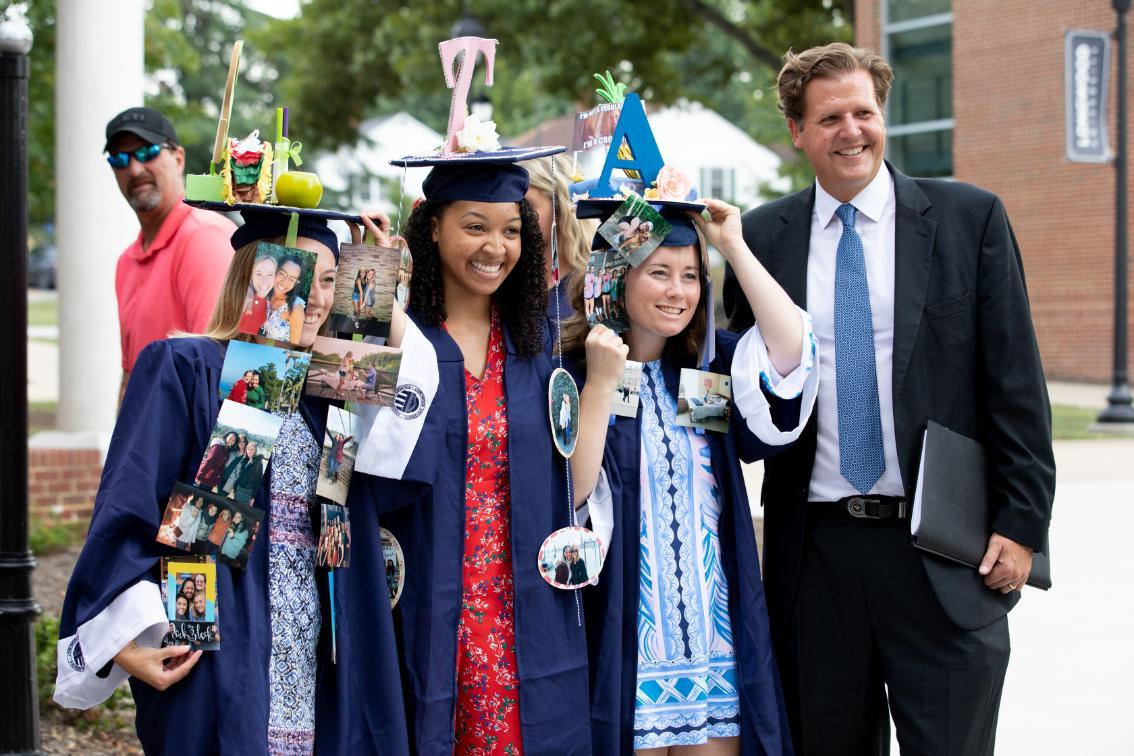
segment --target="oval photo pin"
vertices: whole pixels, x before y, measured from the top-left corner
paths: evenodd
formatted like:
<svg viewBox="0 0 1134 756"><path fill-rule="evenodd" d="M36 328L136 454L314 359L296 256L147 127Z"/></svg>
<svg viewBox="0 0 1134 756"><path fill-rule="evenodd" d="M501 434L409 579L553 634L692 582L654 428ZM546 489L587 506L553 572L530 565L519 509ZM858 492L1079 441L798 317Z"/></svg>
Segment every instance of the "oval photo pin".
<svg viewBox="0 0 1134 756"><path fill-rule="evenodd" d="M598 536L586 527L572 526L557 530L545 539L537 555L537 568L546 582L557 589L576 590L585 586L594 584L597 580L605 559L605 548Z"/></svg>
<svg viewBox="0 0 1134 756"><path fill-rule="evenodd" d="M579 416L579 394L577 386L571 375L562 368L556 368L551 375L548 390L548 402L549 416L554 444L563 457L570 458L574 452L578 436Z"/></svg>

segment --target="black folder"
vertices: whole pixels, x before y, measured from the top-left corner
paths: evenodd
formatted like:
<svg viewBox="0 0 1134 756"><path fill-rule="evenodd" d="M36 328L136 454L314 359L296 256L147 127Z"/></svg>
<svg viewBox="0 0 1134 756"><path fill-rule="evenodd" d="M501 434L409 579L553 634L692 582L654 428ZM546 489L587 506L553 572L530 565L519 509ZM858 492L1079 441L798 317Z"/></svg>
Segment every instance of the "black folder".
<svg viewBox="0 0 1134 756"><path fill-rule="evenodd" d="M974 568L978 567L984 556L991 533L991 515L988 464L985 452L980 443L930 420L925 431L918 480L911 515L911 533L914 546L924 551ZM1043 552L1036 552L1027 584L1044 590L1051 588L1050 565L1047 544Z"/></svg>

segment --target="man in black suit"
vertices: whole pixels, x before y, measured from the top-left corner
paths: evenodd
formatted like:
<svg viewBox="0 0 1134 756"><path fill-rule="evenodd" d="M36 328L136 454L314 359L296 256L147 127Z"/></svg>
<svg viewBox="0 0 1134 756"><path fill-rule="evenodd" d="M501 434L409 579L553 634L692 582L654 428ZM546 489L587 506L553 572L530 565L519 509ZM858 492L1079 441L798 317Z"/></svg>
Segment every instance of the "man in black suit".
<svg viewBox="0 0 1134 756"><path fill-rule="evenodd" d="M816 185L748 212L742 220L747 244L795 301L813 316L821 373L817 410L799 443L766 463L762 498L765 508L765 580L773 634L797 750L804 754L878 754L889 750L888 706L903 754L992 754L999 704L1009 653L1007 613L1018 600L1036 551L1044 550L1054 490L1049 404L1024 283L1021 258L1002 203L995 195L961 183L908 178L883 161L886 133L883 111L893 72L879 55L840 43L787 55L778 82L780 101L795 146L805 152L817 175ZM910 541L909 510L917 480L922 436L929 419L981 442L990 458L993 532L979 572L916 551ZM726 276L723 301L734 331L751 326L753 315L731 276Z"/></svg>

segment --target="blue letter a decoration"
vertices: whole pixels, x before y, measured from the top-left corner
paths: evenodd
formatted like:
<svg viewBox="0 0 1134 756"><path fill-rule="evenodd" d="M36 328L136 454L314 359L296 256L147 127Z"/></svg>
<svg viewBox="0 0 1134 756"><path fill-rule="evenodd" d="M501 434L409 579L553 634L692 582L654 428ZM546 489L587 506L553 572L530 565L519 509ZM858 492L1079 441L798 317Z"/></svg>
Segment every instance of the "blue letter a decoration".
<svg viewBox="0 0 1134 756"><path fill-rule="evenodd" d="M625 97L618 122L600 175L590 197L611 197L614 192L610 181L613 168L639 172L643 185L643 191L653 185L663 164L662 158L639 97L636 93L630 93ZM628 144L633 157L628 160L619 158L618 152L624 138Z"/></svg>

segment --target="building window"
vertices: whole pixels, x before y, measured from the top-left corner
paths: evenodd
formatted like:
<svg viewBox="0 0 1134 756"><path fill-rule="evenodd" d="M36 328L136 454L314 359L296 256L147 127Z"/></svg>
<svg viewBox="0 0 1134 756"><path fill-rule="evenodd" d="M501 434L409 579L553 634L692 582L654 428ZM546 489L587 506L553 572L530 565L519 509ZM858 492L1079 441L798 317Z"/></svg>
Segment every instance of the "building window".
<svg viewBox="0 0 1134 756"><path fill-rule="evenodd" d="M729 202L733 200L735 192L735 168L701 167L700 194L704 196Z"/></svg>
<svg viewBox="0 0 1134 756"><path fill-rule="evenodd" d="M885 55L894 68L894 83L887 106L888 158L902 171L915 176L948 177L953 175L952 144L954 125L952 95L952 23L951 0L884 0L883 46Z"/></svg>

